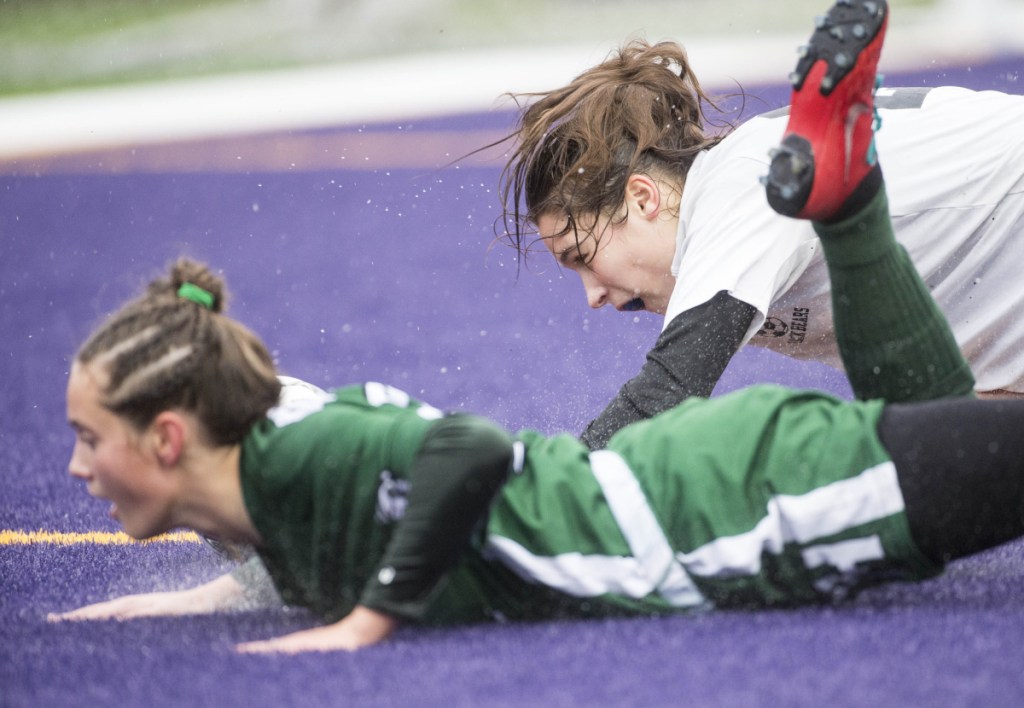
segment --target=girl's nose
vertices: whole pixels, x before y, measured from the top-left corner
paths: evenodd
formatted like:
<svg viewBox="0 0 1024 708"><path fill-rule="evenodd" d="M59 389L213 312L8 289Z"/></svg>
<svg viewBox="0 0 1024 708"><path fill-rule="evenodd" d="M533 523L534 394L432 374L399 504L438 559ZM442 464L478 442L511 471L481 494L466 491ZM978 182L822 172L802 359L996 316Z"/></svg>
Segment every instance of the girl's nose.
<svg viewBox="0 0 1024 708"><path fill-rule="evenodd" d="M602 285L592 276L587 274L581 273L580 275L583 285L588 303L591 308L597 309L603 307L607 302L608 292L606 288Z"/></svg>
<svg viewBox="0 0 1024 708"><path fill-rule="evenodd" d="M68 464L68 471L71 476L80 479L89 479L89 468L84 459L80 449L81 443L76 441L71 457Z"/></svg>

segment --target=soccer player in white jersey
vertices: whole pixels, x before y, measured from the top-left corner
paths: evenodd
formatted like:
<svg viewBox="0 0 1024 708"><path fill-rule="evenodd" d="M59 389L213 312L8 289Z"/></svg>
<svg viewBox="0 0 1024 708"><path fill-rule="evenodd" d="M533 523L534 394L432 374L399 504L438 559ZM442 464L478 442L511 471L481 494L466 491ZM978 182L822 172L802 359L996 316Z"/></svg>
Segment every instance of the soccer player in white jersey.
<svg viewBox="0 0 1024 708"><path fill-rule="evenodd" d="M678 44L634 41L563 87L532 96L512 137L518 142L501 178L509 238L525 257L537 236L563 266L578 273L591 307L611 306L626 312L644 310L664 316L663 330L642 368L581 436L592 447L601 447L619 427L665 410L688 396L709 396L735 351L746 344L766 347L792 357L840 366L825 262L810 222L790 219L770 208L758 180L769 172L769 151L781 143L789 109L758 115L726 133L708 126L704 109L711 104ZM895 234L937 300L974 372L980 395L1024 395L1024 282L1017 273L1024 260L1024 96L942 87L877 90L877 142ZM865 29L855 20L830 27L828 38L839 46ZM856 13L859 3L839 3L836 12ZM878 311L893 306L880 292Z"/></svg>

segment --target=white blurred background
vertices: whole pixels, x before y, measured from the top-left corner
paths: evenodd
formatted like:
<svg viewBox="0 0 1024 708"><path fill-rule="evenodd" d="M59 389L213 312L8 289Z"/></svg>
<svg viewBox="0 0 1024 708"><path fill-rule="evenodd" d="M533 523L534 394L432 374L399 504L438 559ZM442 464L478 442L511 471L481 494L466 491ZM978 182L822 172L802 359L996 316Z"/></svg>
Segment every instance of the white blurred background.
<svg viewBox="0 0 1024 708"><path fill-rule="evenodd" d="M723 86L780 80L793 65L795 47L807 39L815 16L828 8L827 0L386 0L0 0L0 158L116 143L386 120L488 109L500 104L503 92L523 92L555 87L604 57L613 47L634 36L682 41L704 85ZM893 11L881 69L907 69L960 65L1004 55L1024 56L1024 0L889 0Z"/></svg>

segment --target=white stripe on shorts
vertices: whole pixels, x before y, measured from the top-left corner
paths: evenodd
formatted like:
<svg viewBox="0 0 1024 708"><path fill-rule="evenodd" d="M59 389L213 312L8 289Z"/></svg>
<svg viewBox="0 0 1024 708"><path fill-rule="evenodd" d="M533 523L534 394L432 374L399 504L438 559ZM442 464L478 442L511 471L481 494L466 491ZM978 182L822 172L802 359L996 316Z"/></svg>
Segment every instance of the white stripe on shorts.
<svg viewBox="0 0 1024 708"><path fill-rule="evenodd" d="M602 450L590 454L591 467L615 520L639 564L640 571L663 598L675 607L687 607L703 604L705 599L675 557L671 546L632 470L621 456L612 451Z"/></svg>
<svg viewBox="0 0 1024 708"><path fill-rule="evenodd" d="M617 453L601 450L590 455L592 469L615 520L633 555L629 556L589 555L574 552L550 556L537 555L514 540L499 535L489 535L487 542L487 555L500 561L525 579L540 583L577 597L594 597L606 594L616 594L640 600L655 591L673 607L693 607L707 604L705 599L675 557L672 548L631 469Z"/></svg>
<svg viewBox="0 0 1024 708"><path fill-rule="evenodd" d="M755 575L760 571L762 553L779 554L786 543L806 543L899 513L905 508L894 465L888 461L868 469L854 477L836 482L800 495L777 495L769 500L765 515L751 531L714 540L688 553L678 553L677 557L689 573L702 577L730 577Z"/></svg>
<svg viewBox="0 0 1024 708"><path fill-rule="evenodd" d="M511 538L491 534L487 540L486 555L500 561L527 581L539 583L576 597L595 597L610 593L641 599L654 590L635 558L619 556L589 555L574 552L550 556L538 556Z"/></svg>

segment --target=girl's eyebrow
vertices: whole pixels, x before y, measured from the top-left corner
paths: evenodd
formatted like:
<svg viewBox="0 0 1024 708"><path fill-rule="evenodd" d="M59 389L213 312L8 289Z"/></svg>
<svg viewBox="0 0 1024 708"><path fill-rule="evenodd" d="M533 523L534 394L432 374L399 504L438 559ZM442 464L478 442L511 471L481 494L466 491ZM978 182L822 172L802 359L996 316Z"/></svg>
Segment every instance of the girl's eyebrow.
<svg viewBox="0 0 1024 708"><path fill-rule="evenodd" d="M574 236L565 247L558 251L558 259L560 263L565 264L567 258L572 251L582 256L582 244L589 239L589 234L583 234L582 236L571 227L571 222L564 230L553 237L555 239L560 239L568 235Z"/></svg>
<svg viewBox="0 0 1024 708"><path fill-rule="evenodd" d="M560 250L557 255L557 259L560 263L564 265L569 257L570 252L574 250L578 250L577 244L573 244Z"/></svg>
<svg viewBox="0 0 1024 708"><path fill-rule="evenodd" d="M570 259L570 254L574 252L582 257L582 253L580 249L580 244L574 242L557 252L557 259L560 264L567 266Z"/></svg>

